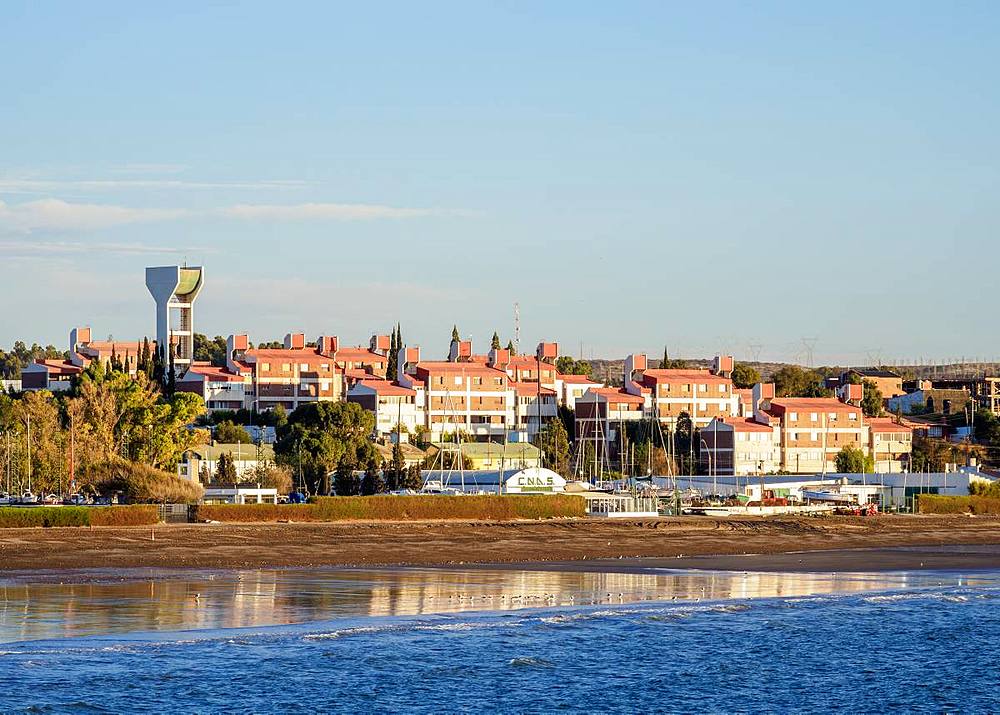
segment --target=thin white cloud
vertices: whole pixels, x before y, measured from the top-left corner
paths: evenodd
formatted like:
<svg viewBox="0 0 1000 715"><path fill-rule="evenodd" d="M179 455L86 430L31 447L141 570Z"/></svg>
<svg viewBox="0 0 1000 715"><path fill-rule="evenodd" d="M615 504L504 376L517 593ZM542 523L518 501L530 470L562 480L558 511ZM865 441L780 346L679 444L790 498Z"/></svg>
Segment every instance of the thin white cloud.
<svg viewBox="0 0 1000 715"><path fill-rule="evenodd" d="M92 231L125 225L169 221L201 217L251 221L347 221L413 218L440 215L459 215L460 212L433 209L396 207L374 204L314 203L280 205L276 204L241 204L213 209L197 210L174 208L137 208L110 204L76 203L54 198L46 198L26 202L11 204L0 201L0 232L29 233L44 231Z"/></svg>
<svg viewBox="0 0 1000 715"><path fill-rule="evenodd" d="M306 203L289 205L243 204L218 209L218 214L225 217L252 220L285 221L393 219L421 217L443 214L439 209L402 208L383 205L334 203Z"/></svg>
<svg viewBox="0 0 1000 715"><path fill-rule="evenodd" d="M85 203L72 203L53 198L47 198L16 204L8 204L0 201L0 227L19 232L30 232L38 230L95 230L130 224L154 222L178 219L190 213L182 209L132 208L122 206Z"/></svg>
<svg viewBox="0 0 1000 715"><path fill-rule="evenodd" d="M204 190L209 189L242 190L283 190L301 188L309 185L305 182L296 180L266 180L242 182L232 182L192 181L177 179L105 179L83 180L59 180L12 178L0 178L0 194L45 194L61 191L103 191L127 189L155 189L159 190L184 189Z"/></svg>
<svg viewBox="0 0 1000 715"><path fill-rule="evenodd" d="M100 253L119 255L145 255L168 254L185 255L193 250L173 246L167 247L133 243L124 243L56 241L25 240L0 240L0 252L9 257L30 258ZM199 248L199 253L206 253L206 248Z"/></svg>

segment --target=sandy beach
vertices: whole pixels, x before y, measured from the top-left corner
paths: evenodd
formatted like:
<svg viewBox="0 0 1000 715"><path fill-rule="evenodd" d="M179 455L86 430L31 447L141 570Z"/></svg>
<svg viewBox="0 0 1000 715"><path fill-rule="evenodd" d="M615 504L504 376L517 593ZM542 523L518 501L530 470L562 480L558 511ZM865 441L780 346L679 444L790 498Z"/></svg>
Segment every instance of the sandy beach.
<svg viewBox="0 0 1000 715"><path fill-rule="evenodd" d="M96 568L264 568L271 567L514 564L566 562L562 567L605 568L609 561L642 558L645 564L681 568L826 571L833 570L895 570L909 568L992 568L1000 566L1000 550L972 550L951 547L1000 544L1000 518L954 516L883 516L871 518L667 518L623 521L569 520L503 523L439 522L160 525L156 527L15 529L0 530L0 571ZM936 547L931 555L896 547Z"/></svg>

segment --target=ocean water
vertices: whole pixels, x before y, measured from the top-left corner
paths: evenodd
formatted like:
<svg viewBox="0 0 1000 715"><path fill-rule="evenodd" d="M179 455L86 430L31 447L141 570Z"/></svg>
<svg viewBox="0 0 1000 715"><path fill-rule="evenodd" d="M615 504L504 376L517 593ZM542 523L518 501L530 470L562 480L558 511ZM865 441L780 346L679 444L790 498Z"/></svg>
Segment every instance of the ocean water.
<svg viewBox="0 0 1000 715"><path fill-rule="evenodd" d="M379 571L364 570L85 574L86 583L60 584L55 573L44 584L11 578L0 586L0 712L312 712L316 711L515 712L873 712L988 712L1000 709L1000 573L789 574L709 573L642 570L622 573L403 569Z"/></svg>

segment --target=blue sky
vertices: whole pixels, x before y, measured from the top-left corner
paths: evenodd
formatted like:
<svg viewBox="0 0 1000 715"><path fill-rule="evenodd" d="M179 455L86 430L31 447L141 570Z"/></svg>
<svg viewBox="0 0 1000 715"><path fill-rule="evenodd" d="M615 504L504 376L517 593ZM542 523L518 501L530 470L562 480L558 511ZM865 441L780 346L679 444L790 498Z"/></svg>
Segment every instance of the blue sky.
<svg viewBox="0 0 1000 715"><path fill-rule="evenodd" d="M1000 355L991 267L1000 259L999 6L995 3L398 3L7 3L0 27L0 252L6 259L0 290L0 346L19 338L62 344L74 323L124 339L153 332L153 305L143 286L143 266L184 261L207 266L196 328L212 335L244 330L260 341L298 330L360 342L400 320L408 342L443 352L453 323L483 348L494 330L510 337L514 301L520 303L522 343L558 339L566 351L609 358L634 349L705 357L720 350L772 359L801 358L803 337L816 337L816 362Z"/></svg>

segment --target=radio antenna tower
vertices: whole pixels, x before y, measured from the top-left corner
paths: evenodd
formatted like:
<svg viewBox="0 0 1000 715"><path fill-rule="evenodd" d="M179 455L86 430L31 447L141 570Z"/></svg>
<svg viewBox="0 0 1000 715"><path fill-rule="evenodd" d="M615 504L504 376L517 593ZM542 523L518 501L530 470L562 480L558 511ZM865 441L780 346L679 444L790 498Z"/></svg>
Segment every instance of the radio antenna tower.
<svg viewBox="0 0 1000 715"><path fill-rule="evenodd" d="M515 349L520 354L519 344L520 336L520 314L519 303L515 302L513 306L514 316L514 336L513 340Z"/></svg>

